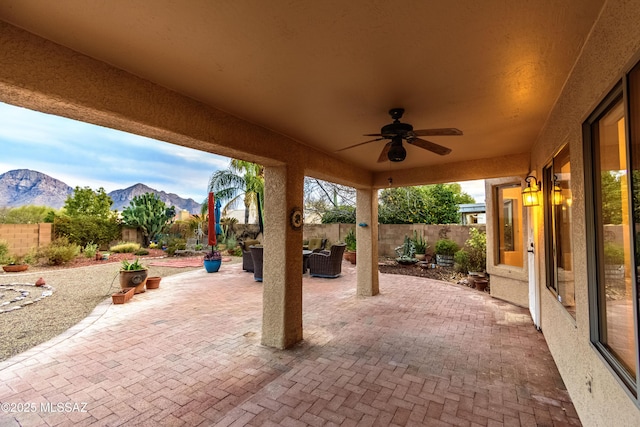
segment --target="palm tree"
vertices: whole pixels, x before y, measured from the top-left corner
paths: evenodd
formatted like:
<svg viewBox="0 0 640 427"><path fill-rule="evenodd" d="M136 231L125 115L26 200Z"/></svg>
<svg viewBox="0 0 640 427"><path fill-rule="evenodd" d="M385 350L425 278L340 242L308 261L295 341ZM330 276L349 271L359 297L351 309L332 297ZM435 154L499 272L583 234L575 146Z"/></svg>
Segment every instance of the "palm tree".
<svg viewBox="0 0 640 427"><path fill-rule="evenodd" d="M260 232L264 230L263 219L264 193L264 169L261 165L237 159L232 159L229 168L225 170L219 170L212 175L209 182L209 191L215 192L216 198L226 203L224 210L238 202L242 196L243 197L245 209L245 223L249 222L249 214L251 207L255 205L257 209ZM206 206L205 202L202 206Z"/></svg>

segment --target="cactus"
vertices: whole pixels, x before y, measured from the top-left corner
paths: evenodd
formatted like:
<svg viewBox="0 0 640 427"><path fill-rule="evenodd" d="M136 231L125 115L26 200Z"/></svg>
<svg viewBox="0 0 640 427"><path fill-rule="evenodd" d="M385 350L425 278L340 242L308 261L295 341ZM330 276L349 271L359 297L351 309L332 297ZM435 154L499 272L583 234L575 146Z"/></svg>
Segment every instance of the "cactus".
<svg viewBox="0 0 640 427"><path fill-rule="evenodd" d="M128 226L141 229L145 241L143 246L147 247L152 238L161 233L170 225L175 214L175 208L171 207L167 208L164 202L161 201L158 196L153 193L146 193L139 196L135 196L128 207L123 210L122 215L123 223Z"/></svg>

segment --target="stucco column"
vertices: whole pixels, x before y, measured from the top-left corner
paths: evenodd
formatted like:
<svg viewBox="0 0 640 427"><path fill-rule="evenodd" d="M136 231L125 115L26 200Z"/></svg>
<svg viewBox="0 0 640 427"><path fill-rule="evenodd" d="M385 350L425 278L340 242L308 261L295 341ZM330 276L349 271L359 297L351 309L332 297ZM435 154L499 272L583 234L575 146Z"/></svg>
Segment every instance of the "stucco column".
<svg viewBox="0 0 640 427"><path fill-rule="evenodd" d="M357 257L357 294L363 296L373 296L379 294L378 255L378 195L377 190L373 189L359 190L357 192L356 221ZM358 224L368 224L365 228Z"/></svg>
<svg viewBox="0 0 640 427"><path fill-rule="evenodd" d="M290 214L294 208L302 208L304 175L303 170L295 165L273 167L265 167L264 245L263 266L263 302L262 345L284 349L303 339L302 326L302 229L294 230L291 225Z"/></svg>

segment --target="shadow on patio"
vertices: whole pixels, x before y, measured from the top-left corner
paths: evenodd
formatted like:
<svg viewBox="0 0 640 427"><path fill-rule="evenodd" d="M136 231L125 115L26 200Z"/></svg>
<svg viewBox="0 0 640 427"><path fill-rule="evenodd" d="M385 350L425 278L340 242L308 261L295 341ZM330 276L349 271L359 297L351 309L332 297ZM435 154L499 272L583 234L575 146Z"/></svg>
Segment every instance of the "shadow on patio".
<svg viewBox="0 0 640 427"><path fill-rule="evenodd" d="M342 425L519 426L580 424L542 335L534 329L528 311L460 286L409 276L381 275L379 296L364 298L355 296L355 267L345 262L342 277L334 280L304 277L304 342L285 352L260 346L263 284L253 281L252 274L241 272L240 265L226 265L216 275L198 271L165 278L160 289L137 295L127 305L98 305L93 315L65 335L0 364L0 402L32 403L32 413L0 413L2 425L226 425Z"/></svg>

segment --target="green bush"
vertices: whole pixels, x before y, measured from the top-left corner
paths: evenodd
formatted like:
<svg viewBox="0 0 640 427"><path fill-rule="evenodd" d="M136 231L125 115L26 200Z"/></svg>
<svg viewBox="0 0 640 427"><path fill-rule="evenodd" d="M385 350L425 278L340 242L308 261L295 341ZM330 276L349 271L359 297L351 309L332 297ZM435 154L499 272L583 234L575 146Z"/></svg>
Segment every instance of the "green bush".
<svg viewBox="0 0 640 427"><path fill-rule="evenodd" d="M169 256L173 256L175 254L176 250L185 250L186 248L186 240L181 238L170 238L167 245L167 253Z"/></svg>
<svg viewBox="0 0 640 427"><path fill-rule="evenodd" d="M460 249L457 243L452 240L448 239L441 239L436 242L435 249L435 253L439 255L448 255L453 256Z"/></svg>
<svg viewBox="0 0 640 427"><path fill-rule="evenodd" d="M356 216L355 207L343 205L335 208L324 213L321 220L323 224L333 223L352 224L356 224Z"/></svg>
<svg viewBox="0 0 640 427"><path fill-rule="evenodd" d="M62 216L56 216L54 220L54 232L56 237L67 237L71 243L75 243L83 247L90 243L95 243L100 247L106 247L111 242L117 239L121 236L121 229L120 225L115 218L104 218L85 216L76 217Z"/></svg>
<svg viewBox="0 0 640 427"><path fill-rule="evenodd" d="M59 237L53 241L46 247L42 249L40 256L46 259L46 262L50 265L60 265L68 262L74 259L80 253L80 246L74 243L71 243L67 237Z"/></svg>
<svg viewBox="0 0 640 427"><path fill-rule="evenodd" d="M461 249L454 254L454 269L461 273L466 273L470 271L470 257L468 252L463 249Z"/></svg>
<svg viewBox="0 0 640 427"><path fill-rule="evenodd" d="M621 244L617 244L612 242L606 242L604 245L604 254L605 264L614 265L624 265L624 250Z"/></svg>
<svg viewBox="0 0 640 427"><path fill-rule="evenodd" d="M0 264L5 264L8 262L9 252L8 242L4 240L0 240Z"/></svg>
<svg viewBox="0 0 640 427"><path fill-rule="evenodd" d="M134 252L135 255L140 256L149 255L149 250L142 248Z"/></svg>
<svg viewBox="0 0 640 427"><path fill-rule="evenodd" d="M92 242L90 242L85 245L83 249L83 253L85 257L90 258L94 258L98 250L98 245Z"/></svg>
<svg viewBox="0 0 640 427"><path fill-rule="evenodd" d="M357 244L355 230L354 228L351 228L346 235L344 240L346 245L346 250L351 251L356 251Z"/></svg>
<svg viewBox="0 0 640 427"><path fill-rule="evenodd" d="M140 249L140 244L133 242L121 242L109 248L110 251L114 253L133 253Z"/></svg>

